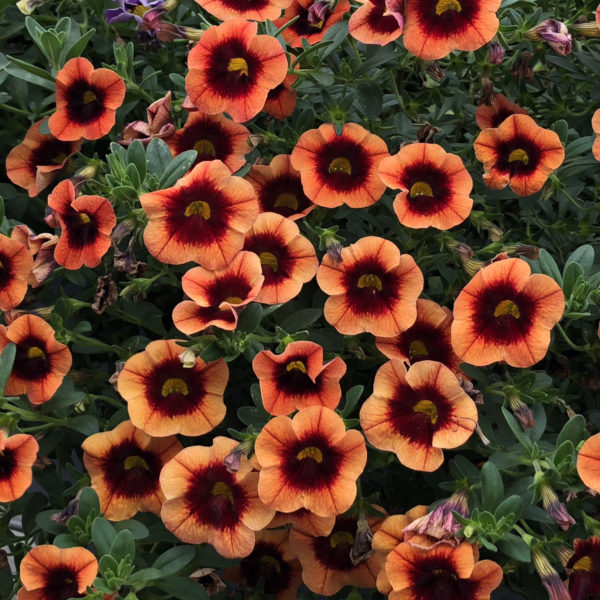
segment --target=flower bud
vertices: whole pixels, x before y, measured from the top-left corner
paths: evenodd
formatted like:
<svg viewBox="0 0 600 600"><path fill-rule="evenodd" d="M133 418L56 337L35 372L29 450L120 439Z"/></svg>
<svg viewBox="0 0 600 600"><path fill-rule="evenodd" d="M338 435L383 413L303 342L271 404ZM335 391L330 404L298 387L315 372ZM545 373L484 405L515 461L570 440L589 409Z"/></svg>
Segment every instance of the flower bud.
<svg viewBox="0 0 600 600"><path fill-rule="evenodd" d="M331 4L329 0L318 0L309 7L307 21L315 27L322 27L326 19L331 13Z"/></svg>
<svg viewBox="0 0 600 600"><path fill-rule="evenodd" d="M543 481L540 487L540 492L544 508L555 522L565 531L569 529L576 522L568 512L564 503L560 502L558 497L547 481Z"/></svg>
<svg viewBox="0 0 600 600"><path fill-rule="evenodd" d="M524 49L519 55L513 66L511 74L514 79L523 78L530 82L533 78L533 70L530 64L531 60L534 56L533 52Z"/></svg>
<svg viewBox="0 0 600 600"><path fill-rule="evenodd" d="M521 427L524 431L529 428L533 428L535 425L535 421L533 413L529 407L522 401L516 392L513 391L508 394L507 399L514 416L518 420Z"/></svg>
<svg viewBox="0 0 600 600"><path fill-rule="evenodd" d="M504 60L506 52L504 47L500 43L497 37L494 37L488 45L488 62L492 64L497 65L501 64Z"/></svg>
<svg viewBox="0 0 600 600"><path fill-rule="evenodd" d="M540 577L542 582L548 593L550 600L571 600L570 596L558 573L550 563L538 545L532 548L532 555L534 566Z"/></svg>

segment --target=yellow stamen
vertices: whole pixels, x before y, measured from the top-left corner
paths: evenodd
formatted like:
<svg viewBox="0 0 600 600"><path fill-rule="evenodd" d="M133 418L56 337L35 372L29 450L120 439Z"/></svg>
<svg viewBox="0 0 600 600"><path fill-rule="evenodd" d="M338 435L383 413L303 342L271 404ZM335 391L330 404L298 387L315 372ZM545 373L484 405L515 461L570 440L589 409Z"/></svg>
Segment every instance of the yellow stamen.
<svg viewBox="0 0 600 600"><path fill-rule="evenodd" d="M415 183L411 186L409 194L411 198L422 197L422 196L433 197L433 191L430 185L425 182L420 181Z"/></svg>
<svg viewBox="0 0 600 600"><path fill-rule="evenodd" d="M577 571L584 571L591 572L593 569L593 562L590 556L584 556L575 563L572 568Z"/></svg>
<svg viewBox="0 0 600 600"><path fill-rule="evenodd" d="M449 570L445 569L433 569L432 571L433 575L438 576L447 576L449 575L453 580L457 580L458 578L455 573Z"/></svg>
<svg viewBox="0 0 600 600"><path fill-rule="evenodd" d="M216 149L213 143L207 139L202 139L194 144L193 149L200 155L209 155L215 157L216 155Z"/></svg>
<svg viewBox="0 0 600 600"><path fill-rule="evenodd" d="M358 288L363 288L367 287L374 288L379 291L382 291L382 282L380 278L376 275L372 274L365 274L361 275L358 281Z"/></svg>
<svg viewBox="0 0 600 600"><path fill-rule="evenodd" d="M3 269L4 267L4 266L1 260L0 263L0 269Z"/></svg>
<svg viewBox="0 0 600 600"><path fill-rule="evenodd" d="M352 170L351 164L349 160L343 157L339 157L332 160L330 164L328 169L330 173L338 173L342 172L351 176Z"/></svg>
<svg viewBox="0 0 600 600"><path fill-rule="evenodd" d="M415 340L410 343L409 348L409 357L411 360L417 357L428 356L428 351L426 346L421 340Z"/></svg>
<svg viewBox="0 0 600 600"><path fill-rule="evenodd" d="M281 566L278 560L271 556L261 556L259 562L261 567L261 571L267 571L271 573L274 571L280 574L281 570Z"/></svg>
<svg viewBox="0 0 600 600"><path fill-rule="evenodd" d="M330 540L330 544L332 548L336 547L340 544L347 544L351 546L354 544L354 538L350 532L344 531L339 531L331 536Z"/></svg>
<svg viewBox="0 0 600 600"><path fill-rule="evenodd" d="M509 155L508 161L511 163L519 161L523 163L524 165L528 165L529 161L529 157L526 151L522 149L514 149Z"/></svg>
<svg viewBox="0 0 600 600"><path fill-rule="evenodd" d="M230 59L227 69L230 72L239 72L247 77L249 74L249 70L247 62L244 58L239 57Z"/></svg>
<svg viewBox="0 0 600 600"><path fill-rule="evenodd" d="M164 398L172 394L181 394L187 396L189 393L189 389L185 381L179 378L171 378L166 380L161 389L161 394Z"/></svg>
<svg viewBox="0 0 600 600"><path fill-rule="evenodd" d="M199 200L193 202L188 205L184 213L185 216L188 217L195 215L199 215L205 219L205 220L209 220L211 217L211 211L210 207L208 203L204 201Z"/></svg>
<svg viewBox="0 0 600 600"><path fill-rule="evenodd" d="M61 153L57 155L51 160L52 164L59 165L63 163L67 157L66 153Z"/></svg>
<svg viewBox="0 0 600 600"><path fill-rule="evenodd" d="M291 372L289 371L296 370L297 370L305 374L307 373L307 370L305 364L301 361L297 360L289 363L286 367L286 371Z"/></svg>
<svg viewBox="0 0 600 600"><path fill-rule="evenodd" d="M96 100L97 100L97 96L95 94L92 90L86 90L83 95L83 99L82 99L84 104L88 104Z"/></svg>
<svg viewBox="0 0 600 600"><path fill-rule="evenodd" d="M283 207L292 209L297 211L298 205L298 201L295 195L290 193L283 193L278 195L275 201L274 207Z"/></svg>
<svg viewBox="0 0 600 600"><path fill-rule="evenodd" d="M233 492L229 486L223 482L218 482L213 485L212 491L212 495L217 496L221 496L225 498L230 502L233 503Z"/></svg>
<svg viewBox="0 0 600 600"><path fill-rule="evenodd" d="M273 271L278 271L278 261L275 255L269 252L260 252L259 256L261 264L271 267Z"/></svg>
<svg viewBox="0 0 600 600"><path fill-rule="evenodd" d="M127 471L132 469L136 467L141 467L149 472L149 466L146 460L139 456L130 456L125 459L124 463L124 467Z"/></svg>
<svg viewBox="0 0 600 600"><path fill-rule="evenodd" d="M413 406L413 412L427 415L430 419L431 423L435 425L438 419L438 412L437 408L433 402L429 400L421 400Z"/></svg>
<svg viewBox="0 0 600 600"><path fill-rule="evenodd" d="M226 302L233 305L237 305L242 303L244 301L239 297L236 296L226 297L225 302Z"/></svg>
<svg viewBox="0 0 600 600"><path fill-rule="evenodd" d="M29 359L40 358L45 358L45 353L41 348L34 346L29 348L27 352L27 356Z"/></svg>
<svg viewBox="0 0 600 600"><path fill-rule="evenodd" d="M460 13L462 10L462 6L458 0L439 0L436 5L436 14L439 16L450 10L455 11Z"/></svg>
<svg viewBox="0 0 600 600"><path fill-rule="evenodd" d="M310 458L314 460L319 463L323 463L323 455L320 449L315 447L306 447L297 454L297 460L303 460L307 458Z"/></svg>
<svg viewBox="0 0 600 600"><path fill-rule="evenodd" d="M85 213L78 213L79 218L82 224L89 224L91 221L90 217Z"/></svg>
<svg viewBox="0 0 600 600"><path fill-rule="evenodd" d="M520 312L517 306L513 301L509 300L502 300L496 307L494 313L494 317L498 317L504 315L510 315L517 319L521 318L520 317Z"/></svg>
<svg viewBox="0 0 600 600"><path fill-rule="evenodd" d="M69 584L73 584L73 580L72 579L67 577L66 579L65 577L65 583L71 585Z"/></svg>
<svg viewBox="0 0 600 600"><path fill-rule="evenodd" d="M142 17L151 8L148 6L139 5L131 12L137 16Z"/></svg>

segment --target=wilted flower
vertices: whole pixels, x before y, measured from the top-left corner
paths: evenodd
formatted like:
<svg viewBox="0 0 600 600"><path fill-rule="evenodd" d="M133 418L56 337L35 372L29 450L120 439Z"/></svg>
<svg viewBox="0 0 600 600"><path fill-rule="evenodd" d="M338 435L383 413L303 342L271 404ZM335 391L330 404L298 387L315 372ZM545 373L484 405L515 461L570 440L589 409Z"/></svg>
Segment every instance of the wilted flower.
<svg viewBox="0 0 600 600"><path fill-rule="evenodd" d="M116 283L112 280L112 276L109 273L108 275L99 277L97 283L96 291L94 297L94 301L90 308L97 314L102 314L113 304L117 301L119 294Z"/></svg>
<svg viewBox="0 0 600 600"><path fill-rule="evenodd" d="M488 61L492 64L498 65L502 63L505 57L506 50L500 43L497 37L494 37L488 45Z"/></svg>
<svg viewBox="0 0 600 600"><path fill-rule="evenodd" d="M550 563L538 545L532 548L532 556L535 568L541 578L542 582L548 593L550 600L571 600L570 595L567 590L558 573Z"/></svg>
<svg viewBox="0 0 600 600"><path fill-rule="evenodd" d="M514 416L518 420L521 427L524 431L535 426L535 421L533 413L530 407L523 402L515 392L508 393L507 399Z"/></svg>
<svg viewBox="0 0 600 600"><path fill-rule="evenodd" d="M522 77L529 81L533 80L533 70L530 64L532 57L533 59L534 54L533 52L526 50L521 52L514 64L511 73L512 77L516 79Z"/></svg>
<svg viewBox="0 0 600 600"><path fill-rule="evenodd" d="M163 15L167 13L163 7L156 7L144 13L142 19L140 29L154 39L154 37L163 42L173 41L177 39L199 40L203 33L203 30L175 25L171 23L162 21Z"/></svg>
<svg viewBox="0 0 600 600"><path fill-rule="evenodd" d="M314 26L318 26L321 27L331 12L331 2L328 0L316 0L308 9L308 22Z"/></svg>
<svg viewBox="0 0 600 600"><path fill-rule="evenodd" d="M566 56L571 52L572 46L572 37L568 30L567 26L563 23L554 19L547 19L535 27L529 30L526 34L527 38L538 41L541 40L546 41L559 55Z"/></svg>
<svg viewBox="0 0 600 600"><path fill-rule="evenodd" d="M569 529L576 522L568 512L564 503L560 502L558 497L548 482L544 481L540 487L540 492L544 508L555 522L565 531Z"/></svg>
<svg viewBox="0 0 600 600"><path fill-rule="evenodd" d="M163 139L172 135L175 131L175 127L172 120L171 103L171 92L169 91L164 97L151 104L147 109L147 123L140 120L128 123L125 127L119 143L125 146L129 145L134 139L138 139L144 144L148 144L152 139L157 138Z"/></svg>
<svg viewBox="0 0 600 600"><path fill-rule="evenodd" d="M146 12L153 8L163 6L165 0L114 0L119 5L118 8L108 9L105 12L105 17L108 24L134 19L141 24L143 16Z"/></svg>
<svg viewBox="0 0 600 600"><path fill-rule="evenodd" d="M353 545L350 551L350 560L355 567L373 554L372 543L373 537L373 533L370 527L365 514L362 511L359 515L357 523L357 529Z"/></svg>

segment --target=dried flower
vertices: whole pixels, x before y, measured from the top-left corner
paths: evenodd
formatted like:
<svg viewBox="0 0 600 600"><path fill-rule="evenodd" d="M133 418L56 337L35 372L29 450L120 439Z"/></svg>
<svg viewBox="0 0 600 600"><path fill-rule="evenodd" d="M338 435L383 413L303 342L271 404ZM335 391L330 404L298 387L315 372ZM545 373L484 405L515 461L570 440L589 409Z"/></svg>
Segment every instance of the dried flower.
<svg viewBox="0 0 600 600"><path fill-rule="evenodd" d="M523 402L515 391L511 391L507 396L507 400L515 418L518 420L521 427L524 431L529 428L533 428L535 425L535 421L533 413L530 407Z"/></svg>
<svg viewBox="0 0 600 600"><path fill-rule="evenodd" d="M530 64L531 60L535 54L531 51L523 50L520 54L514 64L511 73L512 77L516 79L520 78L524 78L528 81L531 81L533 78L533 70Z"/></svg>
<svg viewBox="0 0 600 600"><path fill-rule="evenodd" d="M171 92L169 91L164 97L151 104L147 109L147 122L141 121L136 121L128 123L125 127L119 143L125 146L129 145L134 139L138 139L144 144L148 144L152 139L157 138L163 139L172 135L175 131L175 127L172 120L171 102Z"/></svg>
<svg viewBox="0 0 600 600"><path fill-rule="evenodd" d="M488 45L488 62L492 64L497 65L501 64L504 60L506 51L504 47L500 43L497 37L494 37Z"/></svg>
<svg viewBox="0 0 600 600"><path fill-rule="evenodd" d="M112 277L109 273L108 275L99 277L97 281L97 287L94 296L94 301L91 306L92 310L97 314L102 314L113 304L117 301L119 294L116 283L112 279Z"/></svg>
<svg viewBox="0 0 600 600"><path fill-rule="evenodd" d="M325 21L332 11L330 0L316 0L308 9L308 14L307 21L314 27L322 27Z"/></svg>
<svg viewBox="0 0 600 600"><path fill-rule="evenodd" d="M535 568L541 578L542 582L548 593L550 600L571 600L570 596L558 573L550 563L544 554L539 545L532 547L532 556Z"/></svg>
<svg viewBox="0 0 600 600"><path fill-rule="evenodd" d="M568 512L564 503L560 502L558 497L547 481L543 481L540 486L540 492L544 508L555 522L565 531L569 529L576 522Z"/></svg>
<svg viewBox="0 0 600 600"><path fill-rule="evenodd" d="M572 46L572 37L568 30L567 26L563 23L554 19L547 19L528 31L525 35L530 39L538 41L541 40L546 41L559 55L566 56L571 52Z"/></svg>
<svg viewBox="0 0 600 600"><path fill-rule="evenodd" d="M369 558L373 553L372 545L373 533L370 528L365 514L361 511L358 518L357 525L357 529L352 548L350 550L350 561L355 566Z"/></svg>

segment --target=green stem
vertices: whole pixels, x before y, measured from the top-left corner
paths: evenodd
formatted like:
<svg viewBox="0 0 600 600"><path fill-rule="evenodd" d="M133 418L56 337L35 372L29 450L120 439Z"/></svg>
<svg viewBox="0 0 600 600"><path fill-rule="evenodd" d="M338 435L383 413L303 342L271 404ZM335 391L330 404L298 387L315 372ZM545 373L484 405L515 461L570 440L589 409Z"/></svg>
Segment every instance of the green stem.
<svg viewBox="0 0 600 600"><path fill-rule="evenodd" d="M589 343L585 346L579 346L574 343L569 337L564 329L560 323L557 323L556 327L561 334L565 342L574 350L581 352L588 352L590 349Z"/></svg>
<svg viewBox="0 0 600 600"><path fill-rule="evenodd" d="M47 423L62 425L66 424L68 420L67 418L58 418L49 416L39 413L35 413L26 409L20 408L9 403L3 405L3 410L17 414L30 421L41 421Z"/></svg>
<svg viewBox="0 0 600 600"><path fill-rule="evenodd" d="M0 109L17 114L26 116L30 116L31 113L29 111L15 107L5 104L0 104Z"/></svg>

